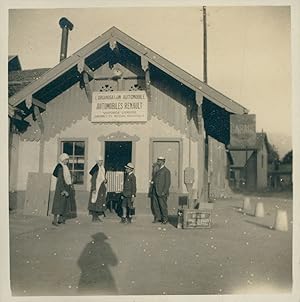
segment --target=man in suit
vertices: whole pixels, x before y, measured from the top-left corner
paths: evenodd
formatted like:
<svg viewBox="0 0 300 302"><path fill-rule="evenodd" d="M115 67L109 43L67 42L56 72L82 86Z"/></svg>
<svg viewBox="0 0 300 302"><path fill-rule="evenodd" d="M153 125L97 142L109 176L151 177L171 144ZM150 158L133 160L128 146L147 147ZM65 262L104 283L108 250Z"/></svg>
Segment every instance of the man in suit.
<svg viewBox="0 0 300 302"><path fill-rule="evenodd" d="M153 207L155 215L153 223L161 221L165 225L168 221L168 214L167 199L169 195L169 190L171 182L171 175L169 169L166 168L165 163L166 159L162 156L157 157L157 162L159 169L155 174L153 178Z"/></svg>
<svg viewBox="0 0 300 302"><path fill-rule="evenodd" d="M123 190L121 197L122 201L122 214L121 223L127 223L125 222L131 223L132 221L132 215L131 211L133 207L134 200L136 196L136 178L133 172L134 171L134 167L132 163L128 163L125 167L125 174Z"/></svg>

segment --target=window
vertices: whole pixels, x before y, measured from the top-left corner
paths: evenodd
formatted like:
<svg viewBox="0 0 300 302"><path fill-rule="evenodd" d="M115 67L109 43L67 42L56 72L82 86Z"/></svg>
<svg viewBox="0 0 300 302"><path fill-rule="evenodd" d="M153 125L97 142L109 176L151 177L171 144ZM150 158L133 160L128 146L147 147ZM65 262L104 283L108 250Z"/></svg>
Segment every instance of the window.
<svg viewBox="0 0 300 302"><path fill-rule="evenodd" d="M265 167L264 166L264 156L262 153L261 158L261 168Z"/></svg>
<svg viewBox="0 0 300 302"><path fill-rule="evenodd" d="M85 141L61 141L61 149L62 153L67 153L70 157L68 166L70 170L72 178L73 184L79 185L83 185L84 183L85 165Z"/></svg>

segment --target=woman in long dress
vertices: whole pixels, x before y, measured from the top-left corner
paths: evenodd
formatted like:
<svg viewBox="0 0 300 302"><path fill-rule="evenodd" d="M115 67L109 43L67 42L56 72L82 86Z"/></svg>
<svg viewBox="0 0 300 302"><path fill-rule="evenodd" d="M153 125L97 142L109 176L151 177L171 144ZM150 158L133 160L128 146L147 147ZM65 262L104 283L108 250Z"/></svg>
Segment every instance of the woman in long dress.
<svg viewBox="0 0 300 302"><path fill-rule="evenodd" d="M59 156L59 160L53 172L53 174L57 179L54 197L52 208L52 214L54 215L53 219L52 224L56 226L61 223L65 223L66 218L71 207L71 201L70 199L74 197L72 183L71 175L69 169L67 165L69 158L68 154L63 153Z"/></svg>
<svg viewBox="0 0 300 302"><path fill-rule="evenodd" d="M102 156L98 156L100 157L96 160L96 163L90 171L89 173L91 176L91 188L88 206L89 214L92 215L92 222L101 222L99 215L105 215L106 203L106 195L107 191L106 187L107 179L106 181L105 170L103 164L103 160Z"/></svg>

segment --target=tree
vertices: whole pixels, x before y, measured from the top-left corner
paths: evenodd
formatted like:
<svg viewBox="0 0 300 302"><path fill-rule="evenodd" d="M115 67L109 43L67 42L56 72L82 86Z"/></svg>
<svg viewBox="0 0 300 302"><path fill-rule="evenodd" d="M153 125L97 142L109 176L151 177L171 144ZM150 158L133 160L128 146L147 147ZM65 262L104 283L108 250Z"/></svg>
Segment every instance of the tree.
<svg viewBox="0 0 300 302"><path fill-rule="evenodd" d="M281 163L288 164L292 164L293 158L293 152L292 150L290 151L284 155L281 161Z"/></svg>

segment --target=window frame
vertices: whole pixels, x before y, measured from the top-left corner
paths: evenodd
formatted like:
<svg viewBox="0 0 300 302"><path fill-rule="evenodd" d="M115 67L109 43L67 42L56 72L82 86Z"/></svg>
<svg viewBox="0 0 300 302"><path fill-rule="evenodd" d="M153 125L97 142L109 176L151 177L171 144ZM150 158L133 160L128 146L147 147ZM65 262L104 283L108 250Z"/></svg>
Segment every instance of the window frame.
<svg viewBox="0 0 300 302"><path fill-rule="evenodd" d="M84 151L85 149L84 156L84 168L83 173L84 171L83 180L83 184L74 184L74 189L79 190L86 190L87 183L88 161L88 138L86 137L73 137L69 138L59 138L58 141L58 151L57 160L62 152L63 152L62 147L62 143L65 142L84 142Z"/></svg>

